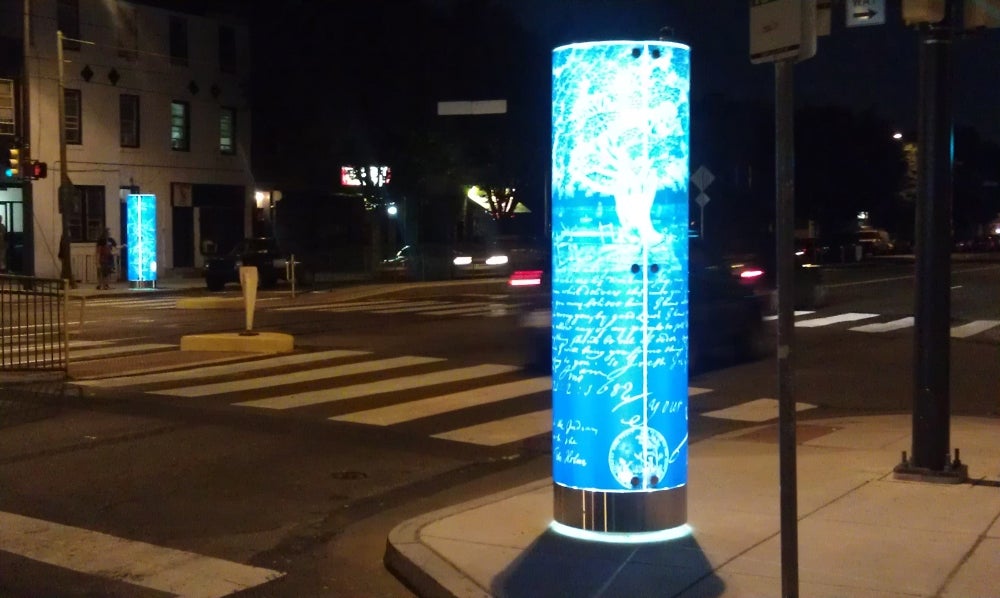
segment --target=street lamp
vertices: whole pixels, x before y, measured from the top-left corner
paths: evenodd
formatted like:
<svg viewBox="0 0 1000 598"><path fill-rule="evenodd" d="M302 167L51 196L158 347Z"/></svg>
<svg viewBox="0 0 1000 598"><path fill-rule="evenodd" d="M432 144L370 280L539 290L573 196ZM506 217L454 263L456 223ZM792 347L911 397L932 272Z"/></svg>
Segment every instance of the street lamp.
<svg viewBox="0 0 1000 598"><path fill-rule="evenodd" d="M898 140L902 140L903 136L903 134L902 133L897 131L892 136L893 139Z"/></svg>

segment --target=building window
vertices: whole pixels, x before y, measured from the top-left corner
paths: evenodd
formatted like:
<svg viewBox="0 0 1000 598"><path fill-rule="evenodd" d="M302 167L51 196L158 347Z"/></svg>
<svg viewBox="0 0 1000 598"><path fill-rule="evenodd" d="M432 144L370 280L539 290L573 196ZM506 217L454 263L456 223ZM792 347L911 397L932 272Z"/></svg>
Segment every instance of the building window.
<svg viewBox="0 0 1000 598"><path fill-rule="evenodd" d="M119 1L117 4L116 36L119 56L129 61L135 61L138 57L138 30L136 16L136 8Z"/></svg>
<svg viewBox="0 0 1000 598"><path fill-rule="evenodd" d="M235 31L233 27L223 25L219 27L219 57L220 71L224 73L236 73L237 69L237 61L236 40Z"/></svg>
<svg viewBox="0 0 1000 598"><path fill-rule="evenodd" d="M67 144L72 144L77 145L82 144L82 108L81 91L77 89L64 89L64 96L65 120L65 140Z"/></svg>
<svg viewBox="0 0 1000 598"><path fill-rule="evenodd" d="M79 0L58 0L57 5L57 26L65 38L80 39ZM80 44L78 41L64 41L63 46L64 50L69 50L80 51Z"/></svg>
<svg viewBox="0 0 1000 598"><path fill-rule="evenodd" d="M15 135L15 128L14 83L11 79L0 79L0 135Z"/></svg>
<svg viewBox="0 0 1000 598"><path fill-rule="evenodd" d="M76 186L78 202L69 217L68 224L71 242L95 242L106 226L105 213L105 189L101 186Z"/></svg>
<svg viewBox="0 0 1000 598"><path fill-rule="evenodd" d="M177 151L190 151L190 108L188 102L180 101L173 101L171 104L171 149Z"/></svg>
<svg viewBox="0 0 1000 598"><path fill-rule="evenodd" d="M120 94L120 146L135 148L140 146L140 104L138 95L124 94Z"/></svg>
<svg viewBox="0 0 1000 598"><path fill-rule="evenodd" d="M169 24L169 40L170 60L172 65L188 66L188 34L187 21L178 17L171 17Z"/></svg>
<svg viewBox="0 0 1000 598"><path fill-rule="evenodd" d="M235 153L236 121L236 109L222 106L220 116L220 134L219 149L221 154L231 155Z"/></svg>

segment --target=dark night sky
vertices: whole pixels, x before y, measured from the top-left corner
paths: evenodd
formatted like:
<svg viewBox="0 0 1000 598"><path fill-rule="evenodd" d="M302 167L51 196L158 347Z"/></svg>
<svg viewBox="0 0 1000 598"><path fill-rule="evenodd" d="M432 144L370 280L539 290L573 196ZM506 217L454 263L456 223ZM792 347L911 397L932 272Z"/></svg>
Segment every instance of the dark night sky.
<svg viewBox="0 0 1000 598"><path fill-rule="evenodd" d="M749 10L747 1L689 0L501 0L550 45L598 39L655 37L660 26L671 25L679 38L692 46L693 76L692 93L695 98L717 92L730 96L770 101L773 97L773 69L768 65L752 65L749 61ZM916 109L918 34L903 24L898 0L888 0L887 24L879 26L845 28L843 2L835 2L832 35L820 38L817 55L796 68L796 90L798 104L829 104L847 106L859 110L871 108L904 131L916 131ZM991 30L971 38L959 40L955 46L955 124L973 126L982 135L1000 142L1000 47L1000 30Z"/></svg>

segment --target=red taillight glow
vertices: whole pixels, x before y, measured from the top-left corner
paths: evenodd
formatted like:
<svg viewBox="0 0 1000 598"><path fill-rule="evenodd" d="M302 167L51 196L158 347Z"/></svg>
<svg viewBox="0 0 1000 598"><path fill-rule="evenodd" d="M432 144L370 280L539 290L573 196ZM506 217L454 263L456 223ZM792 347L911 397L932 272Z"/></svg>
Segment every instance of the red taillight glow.
<svg viewBox="0 0 1000 598"><path fill-rule="evenodd" d="M740 272L740 278L744 280L748 280L757 278L763 275L765 271L758 269L750 269Z"/></svg>
<svg viewBox="0 0 1000 598"><path fill-rule="evenodd" d="M533 270L531 271L516 271L512 273L508 282L509 286L535 286L540 285L543 272L539 270Z"/></svg>

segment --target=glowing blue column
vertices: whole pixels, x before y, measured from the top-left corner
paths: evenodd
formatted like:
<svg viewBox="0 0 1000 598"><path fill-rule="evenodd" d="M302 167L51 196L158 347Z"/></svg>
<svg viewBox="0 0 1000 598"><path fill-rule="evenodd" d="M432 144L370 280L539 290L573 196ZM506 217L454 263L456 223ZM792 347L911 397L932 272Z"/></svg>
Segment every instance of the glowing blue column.
<svg viewBox="0 0 1000 598"><path fill-rule="evenodd" d="M650 539L686 533L688 338L688 214L690 49L685 45L659 41L616 41L573 44L553 50L552 292L553 434L554 528L561 532L582 532L599 540Z"/></svg>
<svg viewBox="0 0 1000 598"><path fill-rule="evenodd" d="M128 280L138 286L154 286L157 278L156 245L156 195L142 194L131 194L127 196L126 213L127 247L127 272Z"/></svg>

